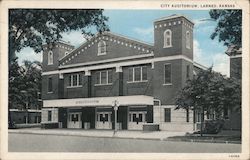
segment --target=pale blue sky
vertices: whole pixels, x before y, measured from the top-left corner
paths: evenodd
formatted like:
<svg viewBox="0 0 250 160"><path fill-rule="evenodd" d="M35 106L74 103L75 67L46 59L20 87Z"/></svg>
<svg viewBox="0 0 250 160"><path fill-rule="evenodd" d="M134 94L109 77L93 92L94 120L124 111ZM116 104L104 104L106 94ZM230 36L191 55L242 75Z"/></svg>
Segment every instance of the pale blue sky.
<svg viewBox="0 0 250 160"><path fill-rule="evenodd" d="M153 43L153 24L154 20L174 14L181 14L187 17L195 23L194 32L194 60L202 65L209 66L213 65L215 70L227 75L229 75L229 57L225 55L226 48L223 44L218 42L218 40L211 40L210 36L214 29L216 24L214 21L204 20L210 18L209 14L209 10L105 10L104 14L109 17L108 23L110 27L111 32L120 34L146 42ZM85 41L81 33L77 31L72 32L63 34L63 40L70 42L77 47ZM19 55L20 62L25 59L34 60L41 60L41 54L35 54L30 48L26 48L21 51L22 53L17 55Z"/></svg>

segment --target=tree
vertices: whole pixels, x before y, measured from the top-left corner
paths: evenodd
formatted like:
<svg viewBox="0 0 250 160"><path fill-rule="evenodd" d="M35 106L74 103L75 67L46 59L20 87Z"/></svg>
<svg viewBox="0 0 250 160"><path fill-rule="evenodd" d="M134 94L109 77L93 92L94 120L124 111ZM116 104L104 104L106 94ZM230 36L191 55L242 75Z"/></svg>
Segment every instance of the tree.
<svg viewBox="0 0 250 160"><path fill-rule="evenodd" d="M180 108L188 110L189 109L196 111L199 110L202 116L201 121L202 123L204 120L204 112L208 113L214 110L217 114L217 118L222 118L220 112L221 113L226 109L236 110L241 111L241 88L240 81L232 78L228 78L224 76L219 73L212 71L212 67L207 70L202 70L191 80L187 81L186 85L179 93L176 98L175 104L177 105L176 109L180 109Z"/></svg>
<svg viewBox="0 0 250 160"><path fill-rule="evenodd" d="M9 126L13 128L12 124L13 125L10 113L10 109L13 109L26 110L30 108L36 108L41 107L41 105L39 99L39 94L37 93L41 92L41 63L36 61L35 62L25 61L23 66L19 66L18 62L16 57L15 60L11 61L9 73L12 76L9 76Z"/></svg>
<svg viewBox="0 0 250 160"><path fill-rule="evenodd" d="M235 46L237 50L238 49L242 46L242 36L241 38L242 30L242 11L240 10L210 10L209 15L210 13L210 17L214 20L217 21L217 25L214 31L211 36L211 39L215 39L215 37L218 37L219 42L223 41L225 46L229 47L231 46Z"/></svg>
<svg viewBox="0 0 250 160"><path fill-rule="evenodd" d="M65 9L64 10L60 9L10 9L9 12L9 61L14 60L16 52L20 51L23 47L31 47L36 52L42 51L42 44L45 43L49 44L59 40L63 36L60 34L73 30L80 30L83 34L87 35L91 35L93 30L95 29L99 32L101 32L109 29L106 23L108 19L107 17L103 15L103 10L99 9L93 10Z"/></svg>

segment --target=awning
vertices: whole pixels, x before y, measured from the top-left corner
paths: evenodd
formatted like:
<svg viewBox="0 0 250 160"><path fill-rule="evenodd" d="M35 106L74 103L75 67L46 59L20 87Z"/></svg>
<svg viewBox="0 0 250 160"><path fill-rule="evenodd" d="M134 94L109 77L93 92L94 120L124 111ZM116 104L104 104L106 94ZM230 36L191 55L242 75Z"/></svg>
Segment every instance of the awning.
<svg viewBox="0 0 250 160"><path fill-rule="evenodd" d="M138 95L134 95L136 96L127 96L107 97L103 97L85 98L65 99L47 100L43 100L43 107L87 107L106 106L113 106L115 102L116 101L119 105L120 106L141 105L153 105L153 102L154 98L150 96Z"/></svg>

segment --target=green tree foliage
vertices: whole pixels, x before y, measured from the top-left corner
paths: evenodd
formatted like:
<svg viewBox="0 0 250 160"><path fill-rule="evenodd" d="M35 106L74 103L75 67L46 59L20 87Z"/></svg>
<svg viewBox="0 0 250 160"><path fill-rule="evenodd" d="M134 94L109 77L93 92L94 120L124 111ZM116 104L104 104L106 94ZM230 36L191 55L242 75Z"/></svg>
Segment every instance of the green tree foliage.
<svg viewBox="0 0 250 160"><path fill-rule="evenodd" d="M9 108L22 109L26 107L27 104L29 108L33 108L39 106L39 97L38 93L41 92L41 63L36 61L35 62L25 61L23 66L19 66L16 58L15 61L11 63L11 67L12 69L8 72L13 76L9 76Z"/></svg>
<svg viewBox="0 0 250 160"><path fill-rule="evenodd" d="M237 49L241 47L242 43L242 36L241 38L242 32L242 11L240 10L210 10L210 12L209 13L211 18L217 22L217 25L214 31L211 36L211 39L215 39L213 38L218 37L219 42L223 41L225 46L235 46Z"/></svg>
<svg viewBox="0 0 250 160"><path fill-rule="evenodd" d="M83 34L90 35L95 28L99 33L108 29L106 22L107 22L108 18L103 15L103 10L99 9L93 10L65 9L66 10L52 9L10 9L9 12L9 61L15 58L15 53L19 51L25 47L31 47L36 52L42 51L42 44L45 43L49 44L54 42L62 38L62 33L67 32L73 30L80 30Z"/></svg>
<svg viewBox="0 0 250 160"><path fill-rule="evenodd" d="M180 92L177 96L175 102L177 106L176 109L181 109L179 108L195 110L197 109L199 110L203 109L208 112L212 110L216 111L216 113L221 113L224 109L228 109L228 108L239 111L241 108L241 88L240 81L230 78L225 77L217 72L213 72L211 67L207 70L203 70L198 73L192 80L187 81L186 85Z"/></svg>

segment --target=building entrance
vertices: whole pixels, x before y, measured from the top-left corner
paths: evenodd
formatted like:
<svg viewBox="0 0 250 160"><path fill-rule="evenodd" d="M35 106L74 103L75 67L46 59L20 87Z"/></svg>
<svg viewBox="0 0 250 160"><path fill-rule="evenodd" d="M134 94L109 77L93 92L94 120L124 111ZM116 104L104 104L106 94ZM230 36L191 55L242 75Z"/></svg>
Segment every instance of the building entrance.
<svg viewBox="0 0 250 160"><path fill-rule="evenodd" d="M69 113L68 116L68 128L82 128L82 127L81 112L72 112L74 113Z"/></svg>
<svg viewBox="0 0 250 160"><path fill-rule="evenodd" d="M96 117L97 115L96 128L97 129L112 129L112 125L111 118L112 112L97 112Z"/></svg>

